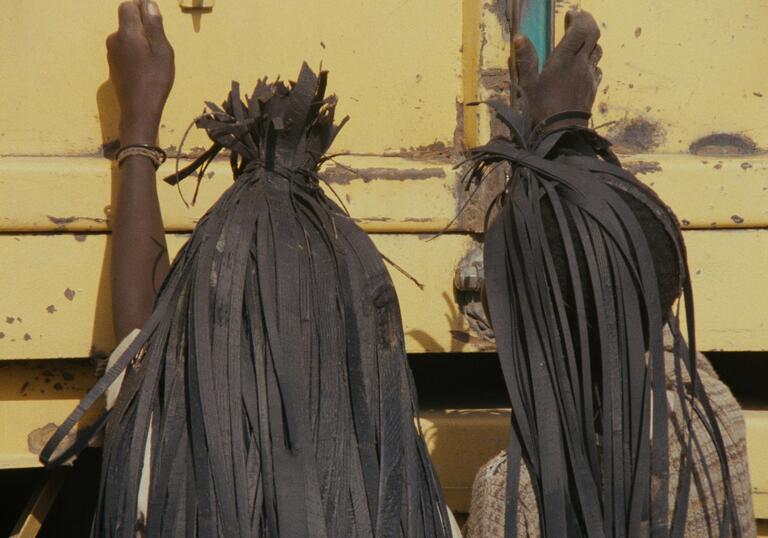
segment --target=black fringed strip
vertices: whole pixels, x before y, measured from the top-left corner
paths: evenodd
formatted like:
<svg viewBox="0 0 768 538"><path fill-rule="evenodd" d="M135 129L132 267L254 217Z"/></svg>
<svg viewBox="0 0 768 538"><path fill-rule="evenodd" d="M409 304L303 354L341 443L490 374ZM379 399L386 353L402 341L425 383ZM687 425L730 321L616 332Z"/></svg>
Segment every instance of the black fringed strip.
<svg viewBox="0 0 768 538"><path fill-rule="evenodd" d="M370 536L449 537L450 529L445 503L423 441L414 424L417 405L407 362L397 297L381 257L366 234L320 191L316 168L342 125L333 125L336 97L325 97L326 72L316 75L304 64L296 84L259 82L251 97L242 102L236 82L223 106L207 103L209 111L195 121L198 127L205 128L215 145L190 166L168 180L172 185L209 163L222 148L229 148L236 181L206 214L175 261L159 295L154 312L134 342L45 447L41 460L55 464L52 456L65 435L121 370L128 368L121 391L107 423L98 507L93 528L94 536L134 538L137 530L137 497L148 438L151 470L146 533L150 536L366 537Z"/></svg>
<svg viewBox="0 0 768 538"><path fill-rule="evenodd" d="M505 537L517 536L517 495L521 463L527 466L539 508L542 536L637 537L683 536L691 483L692 461L701 446L692 429L692 414L701 418L718 453L725 494L718 532L721 537L740 535L722 433L697 373L692 293L684 244L674 215L652 192L620 167L607 142L590 130L573 128L546 133L546 126L570 114L557 115L528 133L525 118L500 101L488 103L510 131L510 138L499 137L468 153L466 187L481 182L491 167L507 162L511 172L499 214L487 228L484 251L488 305L513 413L509 446ZM675 339L676 392L687 434L686 450L670 519L668 417L663 342L664 319L653 257L646 236L632 209L619 193L630 196L647 207L661 223L676 249L688 327L687 348L675 317L668 321ZM570 294L563 291L541 208L548 203L563 243ZM588 155L574 155L575 151L553 151L576 140L590 151ZM595 327L589 327L585 296L593 303ZM709 476L705 476L705 494L716 495ZM683 369L689 374L693 388L683 387ZM589 332L599 335L599 350L590 343ZM600 378L593 378L592 364L598 361ZM578 264L576 245L584 257Z"/></svg>

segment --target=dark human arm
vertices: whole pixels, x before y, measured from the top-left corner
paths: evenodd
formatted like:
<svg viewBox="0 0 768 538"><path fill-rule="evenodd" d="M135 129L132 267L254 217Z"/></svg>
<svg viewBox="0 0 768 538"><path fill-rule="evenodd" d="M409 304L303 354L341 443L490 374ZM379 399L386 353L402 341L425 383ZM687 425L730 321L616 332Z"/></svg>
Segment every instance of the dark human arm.
<svg viewBox="0 0 768 538"><path fill-rule="evenodd" d="M571 11L566 14L565 20L566 30L565 34L545 64L543 70L539 74L537 53L531 41L520 34L514 39L516 62L509 68L517 70L519 84L528 99L528 109L534 127L542 121L559 113L572 111L591 112L602 74L598 64L602 56L602 49L598 43L601 31L592 15L584 11ZM567 119L549 127L556 128L571 126L587 126L586 120L576 119Z"/></svg>
<svg viewBox="0 0 768 538"><path fill-rule="evenodd" d="M157 193L155 168L152 160L144 156L129 156L120 165L118 189L112 217L112 294L113 320L116 337L120 340L134 329L141 327L151 314L157 292L168 271L169 263L162 218ZM174 74L174 51L165 36L158 6L155 2L131 1L119 5L119 30L107 38L107 45L111 79L114 84L121 110L120 129L120 142L122 147L134 144L155 145L163 108L173 82Z"/></svg>

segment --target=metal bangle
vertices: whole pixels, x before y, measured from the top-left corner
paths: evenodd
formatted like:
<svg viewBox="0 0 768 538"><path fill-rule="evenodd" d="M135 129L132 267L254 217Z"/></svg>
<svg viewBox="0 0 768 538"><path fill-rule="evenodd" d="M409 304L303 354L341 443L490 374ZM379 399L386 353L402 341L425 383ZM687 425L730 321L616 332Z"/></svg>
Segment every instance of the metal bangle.
<svg viewBox="0 0 768 538"><path fill-rule="evenodd" d="M156 146L145 144L132 144L123 146L116 152L116 159L120 167L125 159L131 156L142 156L148 158L153 162L155 169L156 169L166 160L167 156L164 150Z"/></svg>

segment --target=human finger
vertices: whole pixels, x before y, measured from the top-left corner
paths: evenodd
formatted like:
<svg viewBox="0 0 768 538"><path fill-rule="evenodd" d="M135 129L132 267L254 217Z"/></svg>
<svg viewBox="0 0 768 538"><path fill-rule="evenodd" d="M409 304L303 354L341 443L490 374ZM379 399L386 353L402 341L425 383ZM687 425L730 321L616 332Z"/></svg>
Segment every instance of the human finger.
<svg viewBox="0 0 768 538"><path fill-rule="evenodd" d="M538 77L538 55L534 45L526 36L519 35L514 38L516 71L518 75L518 80L521 87L528 87L535 83Z"/></svg>
<svg viewBox="0 0 768 538"><path fill-rule="evenodd" d="M161 13L158 4L153 0L143 0L141 7L142 20L145 34L150 42L154 43L167 41L164 30L163 21Z"/></svg>
<svg viewBox="0 0 768 538"><path fill-rule="evenodd" d="M566 14L566 30L565 34L557 48L558 51L566 51L574 55L586 50L587 55L592 52L600 37L600 30L595 20L592 15L585 11L571 11Z"/></svg>
<svg viewBox="0 0 768 538"><path fill-rule="evenodd" d="M121 3L118 9L118 15L119 31L141 31L142 23L139 9L136 3L132 1L127 1L122 3Z"/></svg>

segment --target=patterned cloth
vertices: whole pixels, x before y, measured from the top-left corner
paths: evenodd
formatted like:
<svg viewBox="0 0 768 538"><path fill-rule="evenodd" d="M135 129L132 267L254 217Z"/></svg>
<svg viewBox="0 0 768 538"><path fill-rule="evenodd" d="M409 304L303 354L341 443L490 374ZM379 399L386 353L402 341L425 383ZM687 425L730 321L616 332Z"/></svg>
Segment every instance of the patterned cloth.
<svg viewBox="0 0 768 538"><path fill-rule="evenodd" d="M699 354L697 363L701 380L711 402L724 438L740 525L745 538L756 537L756 531L747 461L745 422L739 405L728 388L718 377L711 365L703 355ZM717 519L724 495L724 490L716 452L701 422L694 418L693 426L702 445L700 452L694 451L697 456L694 467L685 532L685 536L698 537L718 536ZM504 536L505 491L507 467L507 454L504 450L479 470L474 481L470 512L464 532L465 538L492 538ZM540 536L538 509L527 469L523 464L520 476L517 530L519 538L534 538ZM670 504L674 503L682 452L686 435L679 408L672 405L669 426L670 460ZM671 348L666 345L666 371L668 395L671 404L677 398L674 390L675 378ZM706 483L705 468L709 468L715 492L714 500L708 493L713 490ZM670 519L674 507L670 505Z"/></svg>

